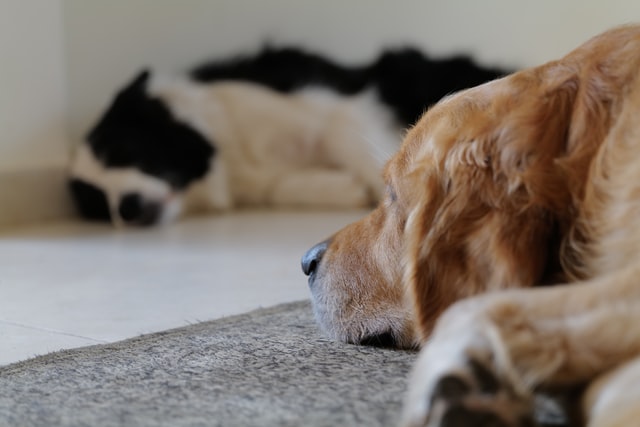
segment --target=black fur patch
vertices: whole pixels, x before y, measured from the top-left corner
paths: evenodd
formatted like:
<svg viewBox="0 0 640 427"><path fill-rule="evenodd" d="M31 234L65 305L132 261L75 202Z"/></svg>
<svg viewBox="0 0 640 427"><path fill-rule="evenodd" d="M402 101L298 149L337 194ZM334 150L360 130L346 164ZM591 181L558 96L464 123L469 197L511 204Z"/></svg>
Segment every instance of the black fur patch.
<svg viewBox="0 0 640 427"><path fill-rule="evenodd" d="M393 109L400 123L407 125L412 125L417 121L427 108L439 101L442 97L457 91L478 85L502 76L509 73L503 70L480 67L467 57L456 57L438 60L431 60L415 49L407 49L388 51L381 56L372 66L373 83L378 90L382 101Z"/></svg>
<svg viewBox="0 0 640 427"><path fill-rule="evenodd" d="M213 62L199 66L193 69L190 74L195 81L206 83L224 80L235 80L248 81L261 84L280 92L288 93L302 88L306 86L324 86L343 94L354 94L363 90L368 84L370 80L370 67L344 67L318 55L295 48L266 48L254 56L239 57L234 59Z"/></svg>
<svg viewBox="0 0 640 427"><path fill-rule="evenodd" d="M389 106L402 126L412 125L426 109L446 95L459 90L477 85L507 74L507 70L481 67L468 58L463 56L437 60L430 59L417 50L409 48L388 50L372 63L356 67L347 67L328 60L318 55L293 48L267 48L256 55L205 64L192 70L191 77L196 81L209 83L222 80L243 80L258 83L279 91L287 93L309 86L323 86L348 96L372 87L377 89L383 103Z"/></svg>
<svg viewBox="0 0 640 427"><path fill-rule="evenodd" d="M102 190L80 179L74 178L69 181L69 188L76 207L81 216L89 220L102 221L110 221L111 217L106 196Z"/></svg>
<svg viewBox="0 0 640 427"><path fill-rule="evenodd" d="M95 156L107 167L134 167L148 174L164 180L177 189L185 188L192 182L202 177L208 172L210 159L214 153L213 145L191 127L176 120L162 101L152 98L147 94L146 89L149 73L143 70L127 87L120 91L111 105L100 121L90 133L87 138Z"/></svg>

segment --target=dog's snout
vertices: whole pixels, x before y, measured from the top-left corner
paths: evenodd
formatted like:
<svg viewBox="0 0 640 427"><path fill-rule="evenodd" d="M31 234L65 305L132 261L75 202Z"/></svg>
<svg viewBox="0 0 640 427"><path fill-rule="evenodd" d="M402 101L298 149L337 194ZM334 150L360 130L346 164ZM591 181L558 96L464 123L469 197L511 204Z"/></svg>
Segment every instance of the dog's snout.
<svg viewBox="0 0 640 427"><path fill-rule="evenodd" d="M316 271L321 260L323 256L327 249L330 242L328 239L310 248L303 256L301 262L302 269L305 275L310 276Z"/></svg>
<svg viewBox="0 0 640 427"><path fill-rule="evenodd" d="M136 193L128 193L123 195L118 206L118 213L120 217L125 223L141 225L151 225L155 223L160 215L161 209L160 204L144 200L142 196Z"/></svg>

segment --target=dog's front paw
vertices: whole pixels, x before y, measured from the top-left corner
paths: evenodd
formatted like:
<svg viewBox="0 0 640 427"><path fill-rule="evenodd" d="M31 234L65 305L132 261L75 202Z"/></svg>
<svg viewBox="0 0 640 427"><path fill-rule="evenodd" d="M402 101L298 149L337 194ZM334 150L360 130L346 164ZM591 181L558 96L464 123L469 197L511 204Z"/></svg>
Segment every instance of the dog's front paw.
<svg viewBox="0 0 640 427"><path fill-rule="evenodd" d="M431 378L432 367L442 366L442 361L432 360L428 350L421 356L411 381L411 392L405 408L404 425L414 427L461 427L465 426L484 427L528 427L535 426L533 407L533 400L530 396L519 393L506 381L502 380L492 368L489 361L473 357L465 357L454 363Z"/></svg>
<svg viewBox="0 0 640 427"><path fill-rule="evenodd" d="M534 426L534 400L529 389L514 370L499 327L494 321L492 315L500 306L488 300L475 299L459 302L442 315L430 339L421 352L410 378L408 399L406 400L403 421L405 426L418 427L454 427L463 426L486 427L515 427Z"/></svg>

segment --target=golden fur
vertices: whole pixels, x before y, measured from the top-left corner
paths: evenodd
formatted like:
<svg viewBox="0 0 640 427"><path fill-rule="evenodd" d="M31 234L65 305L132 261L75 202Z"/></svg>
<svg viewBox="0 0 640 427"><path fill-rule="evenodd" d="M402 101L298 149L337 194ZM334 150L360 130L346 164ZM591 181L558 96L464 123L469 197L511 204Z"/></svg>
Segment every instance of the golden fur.
<svg viewBox="0 0 640 427"><path fill-rule="evenodd" d="M541 386L565 387L588 383L594 384L585 395L585 423L591 426L632 426L640 415L640 387L625 392L619 387L631 378L640 379L640 334L640 196L640 26L625 26L597 36L563 58L448 97L430 109L405 138L403 146L385 168L386 197L371 215L333 235L310 280L315 312L322 327L335 338L353 342L367 341L377 334L390 334L397 345L423 347L414 375L405 413L407 425L440 425L454 407L466 406L469 425L482 425L477 414L490 412L507 425L518 425L532 389ZM479 364L493 373L501 385L500 398L478 400L471 367ZM464 380L471 390L454 398L438 394L443 380L453 374ZM566 283L571 286L538 287Z"/></svg>

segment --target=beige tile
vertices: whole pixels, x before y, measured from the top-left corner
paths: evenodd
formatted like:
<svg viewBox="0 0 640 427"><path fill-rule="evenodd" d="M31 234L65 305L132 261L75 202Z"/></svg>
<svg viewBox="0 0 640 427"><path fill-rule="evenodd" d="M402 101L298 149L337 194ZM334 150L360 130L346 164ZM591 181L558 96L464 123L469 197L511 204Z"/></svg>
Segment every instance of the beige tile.
<svg viewBox="0 0 640 427"><path fill-rule="evenodd" d="M4 321L8 336L0 346L10 343L16 350L9 352L18 358L50 350L88 344L85 340L113 341L145 333L244 312L259 307L308 298L306 280L300 269L300 257L307 248L360 217L365 212L258 212L252 211L190 220L161 229L137 230L115 230L108 226L78 223L56 224L0 232L0 321ZM37 337L45 332L26 333L8 324L18 324L67 334L47 333L44 350ZM0 351L6 361L14 360Z"/></svg>
<svg viewBox="0 0 640 427"><path fill-rule="evenodd" d="M36 329L27 326L21 325L10 324L0 321L0 365L3 365L26 359L58 350L102 343L99 341L55 332Z"/></svg>

